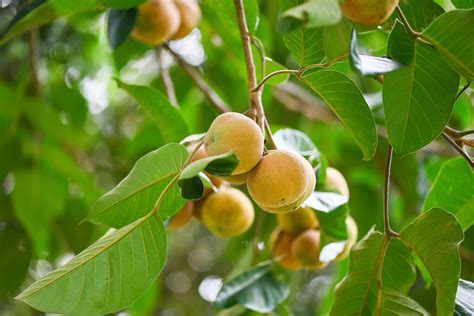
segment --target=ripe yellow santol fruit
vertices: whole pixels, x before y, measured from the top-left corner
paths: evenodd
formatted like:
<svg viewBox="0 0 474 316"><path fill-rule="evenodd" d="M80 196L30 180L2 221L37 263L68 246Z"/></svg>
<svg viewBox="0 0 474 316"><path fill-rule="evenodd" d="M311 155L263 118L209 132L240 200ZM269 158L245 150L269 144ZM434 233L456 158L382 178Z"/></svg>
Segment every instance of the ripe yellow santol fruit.
<svg viewBox="0 0 474 316"><path fill-rule="evenodd" d="M132 33L132 37L146 44L155 46L171 38L179 29L181 22L181 18L180 13L173 0L150 0L138 7L138 14L136 23Z"/></svg>
<svg viewBox="0 0 474 316"><path fill-rule="evenodd" d="M347 197L348 199L350 194L348 185L346 180L342 174L341 172L334 168L330 167L326 168L326 173L325 186L327 189L335 191Z"/></svg>
<svg viewBox="0 0 474 316"><path fill-rule="evenodd" d="M167 227L171 230L175 230L184 226L190 221L193 215L193 201L188 201L171 219Z"/></svg>
<svg viewBox="0 0 474 316"><path fill-rule="evenodd" d="M319 228L319 222L316 216L314 211L310 208L299 208L292 212L284 213L277 214L277 221L279 226L286 232L293 235L296 235L303 231L308 229Z"/></svg>
<svg viewBox="0 0 474 316"><path fill-rule="evenodd" d="M299 207L311 194L314 190L316 183L316 179L314 171L309 162L300 155L295 153L281 150L271 150L265 155L254 169L249 174L247 181L247 187L250 194L254 201L264 210L273 213L283 213L292 211Z"/></svg>
<svg viewBox="0 0 474 316"><path fill-rule="evenodd" d="M239 185L245 184L247 182L248 174L249 173L244 173L240 174L231 176L225 176L219 177L223 180L230 183L230 184Z"/></svg>
<svg viewBox="0 0 474 316"><path fill-rule="evenodd" d="M348 238L343 250L343 251L333 260L337 262L341 261L349 256L350 251L353 245L356 243L358 234L358 230L357 225L354 219L350 216L348 216L345 221L347 229L348 234Z"/></svg>
<svg viewBox="0 0 474 316"><path fill-rule="evenodd" d="M181 23L177 31L171 39L175 40L182 38L186 36L198 25L201 18L201 11L199 5L193 0L174 0L175 4L180 14L181 19Z"/></svg>
<svg viewBox="0 0 474 316"><path fill-rule="evenodd" d="M323 269L327 264L319 260L320 250L320 232L317 230L311 229L303 232L296 237L292 244L291 249L292 257L298 262L305 268L313 270Z"/></svg>
<svg viewBox="0 0 474 316"><path fill-rule="evenodd" d="M278 263L283 267L287 269L293 270L297 270L301 268L301 264L294 260L291 253L291 247L293 240L294 242L295 237L285 232L281 229L277 227L272 232L269 239L269 247L272 258L278 259Z"/></svg>
<svg viewBox="0 0 474 316"><path fill-rule="evenodd" d="M204 142L205 149L208 156L213 156L223 154L233 150L240 161L240 162L231 175L237 175L248 172L259 162L262 156L264 148L264 135L258 125L253 120L242 114L233 112L229 112L220 115L214 120L206 134Z"/></svg>
<svg viewBox="0 0 474 316"><path fill-rule="evenodd" d="M345 0L342 6L342 12L345 17L357 23L367 25L377 25L381 24L387 20L393 12L398 4L398 0Z"/></svg>
<svg viewBox="0 0 474 316"><path fill-rule="evenodd" d="M244 193L234 188L226 188L212 194L206 198L202 206L201 213L200 215L202 224L210 231L217 236L226 238L233 237L240 235L250 228L254 219L254 209L251 202Z"/></svg>

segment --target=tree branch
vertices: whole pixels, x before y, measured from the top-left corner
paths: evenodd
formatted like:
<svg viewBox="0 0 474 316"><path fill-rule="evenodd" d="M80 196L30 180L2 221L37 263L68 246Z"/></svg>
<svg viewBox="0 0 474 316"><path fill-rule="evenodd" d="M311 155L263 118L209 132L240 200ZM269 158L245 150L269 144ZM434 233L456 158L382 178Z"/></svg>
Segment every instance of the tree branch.
<svg viewBox="0 0 474 316"><path fill-rule="evenodd" d="M188 75L193 81L198 88L206 97L214 108L218 113L224 113L230 111L229 107L220 97L207 83L201 76L197 70L186 62L181 56L173 51L166 43L161 46L169 53L170 53L177 63Z"/></svg>
<svg viewBox="0 0 474 316"><path fill-rule="evenodd" d="M265 123L265 116L263 106L261 100L261 91L252 91L257 85L256 71L251 48L251 38L246 21L244 8L243 4L243 0L234 0L237 16L237 21L240 33L246 65L247 77L247 82L249 93L250 105L248 113L258 124L263 132Z"/></svg>
<svg viewBox="0 0 474 316"><path fill-rule="evenodd" d="M456 142L456 141L451 138L447 133L443 131L442 134L442 135L453 148L466 160L471 167L472 168L474 168L474 163L472 159L470 157L464 150L464 149L459 146Z"/></svg>
<svg viewBox="0 0 474 316"><path fill-rule="evenodd" d="M29 61L31 69L31 76L32 94L37 97L40 93L40 84L38 76L38 70L39 48L39 42L38 29L32 29L29 34Z"/></svg>
<svg viewBox="0 0 474 316"><path fill-rule="evenodd" d="M418 32L413 29L409 23L403 12L400 7L401 6L397 6L396 9L397 13L401 20L407 32L411 37L416 39L417 38L421 36L421 33Z"/></svg>
<svg viewBox="0 0 474 316"><path fill-rule="evenodd" d="M164 66L162 52L162 48L160 47L156 47L155 52L156 57L157 57L161 74L161 76L166 93L168 98L170 102L173 106L178 107L178 103L172 79L170 75L169 69Z"/></svg>

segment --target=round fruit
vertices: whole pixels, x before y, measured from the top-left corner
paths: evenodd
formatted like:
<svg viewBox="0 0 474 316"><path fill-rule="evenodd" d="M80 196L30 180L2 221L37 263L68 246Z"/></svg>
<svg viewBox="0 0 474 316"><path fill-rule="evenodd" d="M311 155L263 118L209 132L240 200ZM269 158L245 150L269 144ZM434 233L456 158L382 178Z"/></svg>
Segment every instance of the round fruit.
<svg viewBox="0 0 474 316"><path fill-rule="evenodd" d="M237 175L229 176L225 176L219 177L223 180L232 184L237 185L241 185L246 183L247 182L248 172L246 173L239 174Z"/></svg>
<svg viewBox="0 0 474 316"><path fill-rule="evenodd" d="M171 230L175 230L184 226L190 221L193 215L194 204L193 201L188 201L171 219L167 227Z"/></svg>
<svg viewBox="0 0 474 316"><path fill-rule="evenodd" d="M330 167L329 166L326 170L326 174L325 185L329 190L333 190L349 198L350 193L349 192L349 188L346 180L342 174L337 169Z"/></svg>
<svg viewBox="0 0 474 316"><path fill-rule="evenodd" d="M272 258L278 258L278 263L285 268L293 270L297 270L301 268L301 264L295 261L291 253L291 247L294 237L277 227L272 232L270 236L269 242L269 246Z"/></svg>
<svg viewBox="0 0 474 316"><path fill-rule="evenodd" d="M366 25L378 25L382 23L388 19L395 9L398 4L398 0L345 0L342 6L342 11L344 16L354 22Z"/></svg>
<svg viewBox="0 0 474 316"><path fill-rule="evenodd" d="M172 0L149 0L138 8L138 15L136 23L132 33L132 36L143 43L155 46L169 39L178 31L181 22L180 13Z"/></svg>
<svg viewBox="0 0 474 316"><path fill-rule="evenodd" d="M235 237L247 231L252 225L254 218L254 209L251 202L244 193L234 188L226 188L211 194L204 202L201 212L201 220L204 226L215 235L221 237Z"/></svg>
<svg viewBox="0 0 474 316"><path fill-rule="evenodd" d="M277 218L278 224L285 232L295 235L305 230L319 227L319 222L316 216L314 211L310 208L299 208L292 212L284 213L277 214Z"/></svg>
<svg viewBox="0 0 474 316"><path fill-rule="evenodd" d="M233 150L240 161L240 162L231 175L238 175L249 171L259 162L262 156L264 148L264 136L258 125L253 120L242 114L233 112L229 112L220 115L213 121L206 135L204 143L205 149L208 156L213 156L223 154Z"/></svg>
<svg viewBox="0 0 474 316"><path fill-rule="evenodd" d="M300 155L295 153L281 150L272 150L265 155L254 169L249 174L247 181L248 190L251 196L258 205L264 210L273 213L282 213L292 211L301 205L311 194L314 190L316 182L315 174L313 169L309 162Z"/></svg>
<svg viewBox="0 0 474 316"><path fill-rule="evenodd" d="M184 37L188 35L198 24L201 18L201 11L199 5L193 0L174 0L175 4L180 14L181 19L181 23L178 30L171 39L176 40Z"/></svg>
<svg viewBox="0 0 474 316"><path fill-rule="evenodd" d="M319 260L320 250L320 232L317 230L311 229L305 231L296 237L292 244L291 251L293 258L303 266L303 267L311 269L320 269L326 266L328 264L322 262Z"/></svg>
<svg viewBox="0 0 474 316"><path fill-rule="evenodd" d="M353 218L350 216L348 216L345 221L347 227L348 237L347 241L342 252L333 260L337 262L341 261L346 258L347 258L353 245L354 245L357 240L358 230L357 225Z"/></svg>

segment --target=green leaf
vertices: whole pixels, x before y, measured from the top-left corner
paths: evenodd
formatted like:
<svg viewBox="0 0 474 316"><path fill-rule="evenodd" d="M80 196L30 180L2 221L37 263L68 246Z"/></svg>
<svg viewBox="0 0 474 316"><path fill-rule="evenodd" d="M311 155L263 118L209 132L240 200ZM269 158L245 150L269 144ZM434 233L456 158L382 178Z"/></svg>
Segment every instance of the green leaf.
<svg viewBox="0 0 474 316"><path fill-rule="evenodd" d="M378 232L370 231L366 237L353 246L350 254L349 265L349 271L345 279L340 282L336 288L334 295L334 300L330 315L366 315L375 314L377 298L377 276L379 272L380 260L384 256L382 272L382 282L383 286L382 301L394 307L393 312L401 316L403 309L403 302L413 301L406 296L406 293L413 283L416 276L413 259L407 247L397 238L393 238L385 244L387 241L382 233ZM393 286L401 292L395 294ZM382 310L382 315L388 311Z"/></svg>
<svg viewBox="0 0 474 316"><path fill-rule="evenodd" d="M157 90L150 87L128 84L116 79L118 86L126 91L140 104L151 119L155 122L157 127L160 131L165 141L170 142L177 142L184 138L189 134L189 130L180 110L173 106L166 97Z"/></svg>
<svg viewBox="0 0 474 316"><path fill-rule="evenodd" d="M313 28L332 25L338 23L342 16L339 5L337 0L313 0L291 8L282 13L278 22L277 28L280 32L285 33L293 30L297 27Z"/></svg>
<svg viewBox="0 0 474 316"><path fill-rule="evenodd" d="M162 222L155 216L142 218L133 223L126 226L101 239L86 249L62 267L48 274L28 287L25 291L18 295L16 299L25 302L34 308L47 313L84 315L105 314L117 312L130 305L136 300L153 284L160 273L166 261L167 241L165 229Z"/></svg>
<svg viewBox="0 0 474 316"><path fill-rule="evenodd" d="M381 305L382 315L415 315L430 316L429 312L427 311L420 305L414 300L399 292L388 288L383 289L382 306Z"/></svg>
<svg viewBox="0 0 474 316"><path fill-rule="evenodd" d="M0 83L0 95L2 96L0 99L0 145L3 145L14 134L16 127L19 112L17 108L11 105L16 104L20 99L15 92L13 87L7 86Z"/></svg>
<svg viewBox="0 0 474 316"><path fill-rule="evenodd" d="M387 74L384 76L383 97L386 124L389 141L399 155L403 156L419 149L426 145L439 136L447 123L454 105L458 87L459 77L433 48L420 41L413 41L406 33L402 25L398 22L390 35L388 51L390 57L407 66Z"/></svg>
<svg viewBox="0 0 474 316"><path fill-rule="evenodd" d="M139 6L140 5L146 2L146 0L101 0L101 2L105 5L114 9L126 9Z"/></svg>
<svg viewBox="0 0 474 316"><path fill-rule="evenodd" d="M387 73L391 72L404 66L401 64L388 58L382 57L378 57L366 55L361 55L358 51L357 38L357 34L354 28L351 37L350 51L350 55L349 59L352 68L357 71L364 76L376 76Z"/></svg>
<svg viewBox="0 0 474 316"><path fill-rule="evenodd" d="M200 173L204 171L217 176L229 176L234 170L240 162L235 153L232 151L224 154L204 158L189 164L182 172L178 180L178 184L181 188L183 198L188 199L193 199L193 200L201 198L203 194L204 188L203 184L199 176Z"/></svg>
<svg viewBox="0 0 474 316"><path fill-rule="evenodd" d="M137 8L130 8L132 9L120 10L110 10L108 16L107 25L107 29L108 39L110 44L113 49L119 46L126 40L133 29L136 20L137 14Z"/></svg>
<svg viewBox="0 0 474 316"><path fill-rule="evenodd" d="M267 75L275 71L283 70L287 68L279 63L268 57L265 57L265 67L266 73ZM267 85L275 86L286 82L289 79L290 75L288 74L281 74L277 76L274 76L268 80L266 82ZM258 63L256 62L256 67L258 67ZM255 60L257 61L258 59Z"/></svg>
<svg viewBox="0 0 474 316"><path fill-rule="evenodd" d="M422 36L436 47L438 51L459 74L469 80L474 80L474 9L468 10L456 10L448 12L440 16L423 31Z"/></svg>
<svg viewBox="0 0 474 316"><path fill-rule="evenodd" d="M474 315L474 283L461 279L460 278L457 290L455 304L455 311L454 315L458 316L465 315Z"/></svg>
<svg viewBox="0 0 474 316"><path fill-rule="evenodd" d="M14 209L16 216L23 226L33 242L34 247L38 255L49 250L52 233L52 229L54 222L61 214L64 210L66 198L68 194L67 182L40 169L19 171L14 173L15 184L15 188L12 193L12 200Z"/></svg>
<svg viewBox="0 0 474 316"><path fill-rule="evenodd" d="M238 275L227 282L225 282L219 292L214 304L220 308L227 308L238 304L242 305L251 310L263 313L267 313L275 309L289 294L289 289L287 285L277 280L271 272L271 264L266 264L246 271Z"/></svg>
<svg viewBox="0 0 474 316"><path fill-rule="evenodd" d="M474 0L452 0L451 2L459 9L467 9L474 8Z"/></svg>
<svg viewBox="0 0 474 316"><path fill-rule="evenodd" d="M415 30L420 32L424 29L438 16L444 13L443 8L438 4L432 0L418 0L415 6L409 1L400 1L399 3L400 7L408 21L411 27Z"/></svg>
<svg viewBox="0 0 474 316"><path fill-rule="evenodd" d="M352 135L362 151L365 160L371 159L374 155L376 150L377 144L376 126L371 112L361 92L351 79L342 73L330 70L321 70L317 69L306 72L303 77L304 81L314 90L333 111Z"/></svg>
<svg viewBox="0 0 474 316"><path fill-rule="evenodd" d="M400 237L410 249L420 260L430 274L437 291L436 302L437 315L452 315L454 310L454 303L461 267L458 250L459 244L463 239L463 231L455 216L439 208L435 208L419 216L400 233Z"/></svg>
<svg viewBox="0 0 474 316"><path fill-rule="evenodd" d="M428 210L435 207L441 208L454 214L465 232L469 228L474 224L474 174L471 168L463 158L454 158L444 163L427 195L424 203L423 210Z"/></svg>
<svg viewBox="0 0 474 316"><path fill-rule="evenodd" d="M158 198L166 186L176 177L183 166L188 156L188 152L184 146L177 144L168 144L158 149L149 153L138 160L133 168L127 176L113 189L104 195L95 203L87 220L96 223L103 223L113 227L120 227L133 222L149 213L153 209ZM165 195L159 207L158 213L163 220L167 219L175 213L185 204L185 200L181 198L178 186L173 184L170 189Z"/></svg>
<svg viewBox="0 0 474 316"><path fill-rule="evenodd" d="M320 160L320 155L312 140L304 133L298 130L288 128L284 128L279 130L273 134L273 138L279 150L283 150L290 151L298 153L306 158L310 161L316 159Z"/></svg>

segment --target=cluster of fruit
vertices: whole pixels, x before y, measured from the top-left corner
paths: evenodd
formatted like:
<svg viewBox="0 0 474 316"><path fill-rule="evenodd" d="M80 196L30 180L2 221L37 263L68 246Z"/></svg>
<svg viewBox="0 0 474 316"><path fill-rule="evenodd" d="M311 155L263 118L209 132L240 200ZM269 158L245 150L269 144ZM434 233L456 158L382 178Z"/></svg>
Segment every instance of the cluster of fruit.
<svg viewBox="0 0 474 316"><path fill-rule="evenodd" d="M201 11L197 3L193 0L149 0L138 8L138 16L132 34L134 38L146 44L154 46L158 45L167 40L175 40L180 39L188 35L198 24L201 18Z"/></svg>
<svg viewBox="0 0 474 316"><path fill-rule="evenodd" d="M324 267L325 263L319 262L320 246L319 222L314 211L310 208L300 207L315 189L316 179L314 170L309 162L299 154L282 150L270 150L264 153L264 136L258 125L248 117L239 113L230 112L218 116L211 125L200 148L189 147L188 152L195 152L192 161L233 151L239 159L239 163L230 176L218 177L206 174L214 188L206 188L203 198L195 201L189 201L171 220L168 227L174 229L184 226L194 215L214 235L227 238L240 235L251 227L255 216L252 202L243 192L229 185L246 185L249 195L262 210L277 214L278 227L273 232L269 242L272 256L278 259L281 265L290 269L316 269ZM325 187L348 197L349 193L347 183L341 173L333 168L327 168L326 173ZM346 221L349 237L344 250L335 260L339 260L346 257L357 236L357 228L352 218L348 217Z"/></svg>

